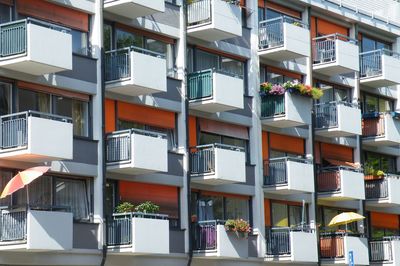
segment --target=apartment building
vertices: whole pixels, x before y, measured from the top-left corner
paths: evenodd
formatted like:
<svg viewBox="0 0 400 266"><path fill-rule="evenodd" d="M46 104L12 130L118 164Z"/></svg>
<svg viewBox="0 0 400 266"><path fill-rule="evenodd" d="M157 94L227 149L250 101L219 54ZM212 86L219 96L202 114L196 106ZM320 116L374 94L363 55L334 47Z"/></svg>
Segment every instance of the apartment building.
<svg viewBox="0 0 400 266"><path fill-rule="evenodd" d="M400 3L395 1L327 0L167 0L0 0L0 190L19 172L33 166L50 166L50 170L27 186L0 201L0 265L192 265L349 265L398 265L400 261L400 185L399 172L400 118L397 87L400 83ZM366 219L345 225L327 226L334 216L346 211L362 214ZM240 218L249 223L251 230L249 235L226 231L225 221ZM160 207L155 213L120 211L122 204L128 202L136 206L149 201Z"/></svg>

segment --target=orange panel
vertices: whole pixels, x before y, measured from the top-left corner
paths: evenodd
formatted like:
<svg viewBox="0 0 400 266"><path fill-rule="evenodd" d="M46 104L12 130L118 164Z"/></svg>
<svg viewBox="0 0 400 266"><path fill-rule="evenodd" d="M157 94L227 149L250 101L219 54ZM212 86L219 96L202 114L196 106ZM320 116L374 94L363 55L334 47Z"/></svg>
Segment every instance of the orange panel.
<svg viewBox="0 0 400 266"><path fill-rule="evenodd" d="M297 73L292 72L278 68L270 66L266 66L267 72L272 73L274 73L282 75L296 79L298 79L300 82L302 79L302 75Z"/></svg>
<svg viewBox="0 0 400 266"><path fill-rule="evenodd" d="M282 13L287 15L301 19L301 12L294 10L284 6L282 6L278 4L270 2L266 2L266 7L269 9L271 9Z"/></svg>
<svg viewBox="0 0 400 266"><path fill-rule="evenodd" d="M232 137L242 139L249 139L248 128L246 127L213 120L203 119L199 119L199 123L200 131L205 132L217 134L219 135Z"/></svg>
<svg viewBox="0 0 400 266"><path fill-rule="evenodd" d="M320 142L315 142L314 145L315 161L315 163L320 164L321 164L321 147Z"/></svg>
<svg viewBox="0 0 400 266"><path fill-rule="evenodd" d="M265 226L271 226L272 223L271 218L271 211L270 200L268 199L264 199L264 218Z"/></svg>
<svg viewBox="0 0 400 266"><path fill-rule="evenodd" d="M192 116L189 116L189 146L192 147L196 146L197 144L197 124L196 117Z"/></svg>
<svg viewBox="0 0 400 266"><path fill-rule="evenodd" d="M263 160L268 160L269 158L268 140L268 132L263 131L262 134L262 156Z"/></svg>
<svg viewBox="0 0 400 266"><path fill-rule="evenodd" d="M240 0L240 6L245 7L246 7L246 0Z"/></svg>
<svg viewBox="0 0 400 266"><path fill-rule="evenodd" d="M276 133L271 133L270 132L269 137L270 148L273 149L285 152L288 152L298 154L305 154L304 139L290 136L275 134Z"/></svg>
<svg viewBox="0 0 400 266"><path fill-rule="evenodd" d="M116 124L115 105L115 101L110 99L106 99L105 102L105 129L106 133L112 132L116 130Z"/></svg>
<svg viewBox="0 0 400 266"><path fill-rule="evenodd" d="M399 216L395 214L381 213L375 212L371 212L370 215L371 221L371 225L377 227L381 228L394 229L399 229Z"/></svg>
<svg viewBox="0 0 400 266"><path fill-rule="evenodd" d="M132 104L123 102L117 102L118 110L118 118L123 120L132 121L143 124L157 127L171 129L175 128L175 113L173 112L163 110L145 106Z"/></svg>
<svg viewBox="0 0 400 266"><path fill-rule="evenodd" d="M350 147L340 145L324 143L321 143L321 158L325 158L339 160L347 162L353 162L353 149Z"/></svg>
<svg viewBox="0 0 400 266"><path fill-rule="evenodd" d="M317 18L317 33L321 35L326 35L335 33L339 33L348 36L348 30L347 28L333 23L319 18Z"/></svg>
<svg viewBox="0 0 400 266"><path fill-rule="evenodd" d="M265 6L265 0L258 0L258 7L264 8Z"/></svg>
<svg viewBox="0 0 400 266"><path fill-rule="evenodd" d="M316 17L312 16L311 19L310 24L311 22L310 28L311 38L317 37L317 33L316 26L317 21Z"/></svg>
<svg viewBox="0 0 400 266"><path fill-rule="evenodd" d="M176 218L179 217L178 191L177 187L161 185L144 183L133 182L123 181L119 181L119 192L120 202L128 201L136 205L142 203L146 201L151 201L156 204L160 206L160 214L168 214L171 216Z"/></svg>
<svg viewBox="0 0 400 266"><path fill-rule="evenodd" d="M85 13L75 10L61 6L50 3L46 1L40 0L17 0L17 9L18 13L40 19L47 20L70 27L76 29L84 31L89 31L89 15Z"/></svg>

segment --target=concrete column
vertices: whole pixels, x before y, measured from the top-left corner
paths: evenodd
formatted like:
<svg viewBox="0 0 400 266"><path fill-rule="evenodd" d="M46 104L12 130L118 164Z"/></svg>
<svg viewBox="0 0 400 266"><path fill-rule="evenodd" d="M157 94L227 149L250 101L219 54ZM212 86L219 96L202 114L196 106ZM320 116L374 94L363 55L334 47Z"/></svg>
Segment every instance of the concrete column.
<svg viewBox="0 0 400 266"><path fill-rule="evenodd" d="M394 106L396 111L400 110L400 101L397 99L400 99L400 86L398 85L395 86L397 93L395 102L395 106ZM394 43L392 48L394 52L400 53L400 37L398 37L397 39L396 37L396 42Z"/></svg>

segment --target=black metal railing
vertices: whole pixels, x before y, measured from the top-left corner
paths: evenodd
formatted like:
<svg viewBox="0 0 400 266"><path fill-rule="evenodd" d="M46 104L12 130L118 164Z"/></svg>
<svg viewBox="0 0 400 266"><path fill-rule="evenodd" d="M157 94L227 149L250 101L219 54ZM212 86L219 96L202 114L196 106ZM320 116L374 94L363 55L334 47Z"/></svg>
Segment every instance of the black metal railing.
<svg viewBox="0 0 400 266"><path fill-rule="evenodd" d="M193 249L200 252L203 251L216 250L217 248L217 225L224 225L226 221L218 220L212 220L208 221L199 221L195 223L193 223L193 236L194 240L193 245Z"/></svg>
<svg viewBox="0 0 400 266"><path fill-rule="evenodd" d="M310 164L313 162L309 159L290 157L283 157L279 158L275 158L268 160L264 161L264 185L267 186L279 185L283 185L288 183L288 178L287 171L288 163L289 161L306 164Z"/></svg>
<svg viewBox="0 0 400 266"><path fill-rule="evenodd" d="M388 182L387 178L382 178L384 179L366 180L365 181L365 195L367 199L377 199L386 198L389 196L388 189Z"/></svg>
<svg viewBox="0 0 400 266"><path fill-rule="evenodd" d="M315 104L314 107L315 112L316 116L316 124L315 128L318 129L323 129L334 128L339 126L338 107L340 105L349 106L347 107L357 108L357 106L351 103L340 101L333 101L331 102Z"/></svg>

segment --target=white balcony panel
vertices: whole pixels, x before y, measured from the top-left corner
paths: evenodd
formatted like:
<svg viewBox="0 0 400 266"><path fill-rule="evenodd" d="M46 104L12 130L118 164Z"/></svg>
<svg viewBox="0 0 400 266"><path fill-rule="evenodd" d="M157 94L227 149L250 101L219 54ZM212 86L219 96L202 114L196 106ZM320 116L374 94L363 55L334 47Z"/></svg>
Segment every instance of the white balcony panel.
<svg viewBox="0 0 400 266"><path fill-rule="evenodd" d="M381 57L381 73L373 74L369 74L367 68L365 71L367 76L360 79L360 83L367 86L377 88L391 86L395 85L400 84L400 76L398 73L398 69L400 69L400 58L383 54Z"/></svg>
<svg viewBox="0 0 400 266"><path fill-rule="evenodd" d="M132 252L142 254L169 254L170 251L169 246L169 220L152 219L142 218L132 218Z"/></svg>
<svg viewBox="0 0 400 266"><path fill-rule="evenodd" d="M187 31L189 36L211 42L242 36L242 28L241 9L238 5L231 4L226 1L220 0L202 0L188 5L188 29Z"/></svg>
<svg viewBox="0 0 400 266"><path fill-rule="evenodd" d="M151 136L133 131L132 133L122 133L120 135L116 132L107 139L108 144L108 149L114 149L114 161L107 160L107 171L125 174L141 174L155 172L168 172L168 142L166 138L161 136ZM121 145L121 150L119 150L110 144L110 139L115 138L111 136L116 135L115 141L120 141ZM129 140L125 142L121 142L124 137L128 138Z"/></svg>
<svg viewBox="0 0 400 266"><path fill-rule="evenodd" d="M15 54L16 55L5 56L0 59L0 67L8 69L33 75L42 75L67 70L72 70L72 35L64 30L56 30L48 27L30 22L26 24L26 44L25 53ZM22 40L15 37L6 41L18 42L22 42Z"/></svg>
<svg viewBox="0 0 400 266"><path fill-rule="evenodd" d="M350 260L349 259L349 251L353 252L354 265L370 265L369 261L368 242L367 238L357 237L348 236L344 236L344 254L345 258L344 263L345 265L349 265Z"/></svg>
<svg viewBox="0 0 400 266"><path fill-rule="evenodd" d="M309 57L311 48L310 33L309 29L302 27L291 24L293 23L283 22L283 44L266 48L260 48L258 53L260 57L267 60L271 60L279 62L284 61L291 60L304 57Z"/></svg>
<svg viewBox="0 0 400 266"><path fill-rule="evenodd" d="M336 104L336 111L333 109L323 115L319 116L317 113L317 124L319 119L326 119L329 125L321 128L318 125L315 133L316 135L327 137L343 137L357 135L362 135L361 118L361 111L360 109L342 104ZM332 123L328 122L332 120Z"/></svg>
<svg viewBox="0 0 400 266"><path fill-rule="evenodd" d="M274 96L269 99L261 99L261 103L262 107L261 116L262 116L261 121L263 125L281 128L296 127L296 126L311 125L311 118L312 100L311 98L293 94L291 93L284 93L284 113L275 115L276 114L268 113L270 114L263 114L263 101L273 101ZM263 117L264 115L269 115L265 117Z"/></svg>
<svg viewBox="0 0 400 266"><path fill-rule="evenodd" d="M313 65L313 71L329 76L333 76L350 72L359 71L359 48L356 44L336 39L335 42L335 53L332 61L320 62Z"/></svg>
<svg viewBox="0 0 400 266"><path fill-rule="evenodd" d="M116 93L128 96L135 96L144 95L167 91L167 85L166 62L164 58L148 55L144 53L133 51L128 54L129 58L127 62L128 65L124 64L117 66L110 66L110 71L118 71L120 67L128 75L120 75L118 74L106 82L106 91Z"/></svg>
<svg viewBox="0 0 400 266"><path fill-rule="evenodd" d="M207 168L211 169L209 172L200 171L200 173L192 174L191 178L192 182L211 185L216 185L233 183L246 182L246 172L245 167L246 163L245 152L243 151L221 148L217 147L213 148L213 152L214 166L212 170L212 163L211 161L206 162L202 162L202 164L205 163ZM199 150L198 153L204 152ZM194 160L191 162L194 163Z"/></svg>
<svg viewBox="0 0 400 266"><path fill-rule="evenodd" d="M105 0L104 5L104 10L111 13L133 19L139 17L148 16L157 13L161 12L165 12L165 4L164 0L150 0L152 1L146 0Z"/></svg>
<svg viewBox="0 0 400 266"><path fill-rule="evenodd" d="M392 238L388 237L381 240L373 240L369 242L370 248L370 259L371 265L380 265L395 266L400 264L400 240L396 237Z"/></svg>
<svg viewBox="0 0 400 266"><path fill-rule="evenodd" d="M212 76L212 95L209 97L190 101L190 109L206 112L212 113L221 112L238 109L244 109L244 84L243 79L220 73L213 71Z"/></svg>
<svg viewBox="0 0 400 266"><path fill-rule="evenodd" d="M317 239L315 231L311 233L309 232L298 232L294 231L290 233L291 260L296 263L313 263L318 262L318 258Z"/></svg>
<svg viewBox="0 0 400 266"><path fill-rule="evenodd" d="M380 121L376 120L375 132L378 134L375 136L372 135L363 137L363 144L370 146L391 146L400 144L400 121L398 118L394 118L390 113L385 113L380 116L379 120Z"/></svg>
<svg viewBox="0 0 400 266"><path fill-rule="evenodd" d="M73 127L72 123L37 117L32 116L28 116L25 123L27 127L26 130L20 128L12 127L10 131L4 128L4 134L6 134L20 140L26 138L25 144L16 145L8 148L3 147L0 151L0 159L29 162L42 162L54 160L69 160L73 158Z"/></svg>
<svg viewBox="0 0 400 266"><path fill-rule="evenodd" d="M321 199L333 201L356 200L365 200L365 193L364 174L361 172L348 170L344 169L339 169L340 183L340 188L338 191L326 192L320 192L318 197Z"/></svg>

